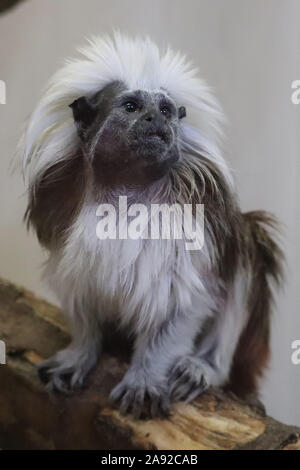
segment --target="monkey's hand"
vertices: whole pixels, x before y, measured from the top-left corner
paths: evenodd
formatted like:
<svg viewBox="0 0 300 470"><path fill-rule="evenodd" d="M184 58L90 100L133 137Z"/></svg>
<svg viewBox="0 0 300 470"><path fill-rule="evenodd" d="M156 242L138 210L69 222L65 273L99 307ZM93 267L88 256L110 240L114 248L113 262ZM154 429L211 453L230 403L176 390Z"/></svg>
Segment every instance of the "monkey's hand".
<svg viewBox="0 0 300 470"><path fill-rule="evenodd" d="M175 363L170 372L168 381L170 397L172 401L182 400L186 402L190 402L206 390L211 383L211 376L213 371L209 365L204 360L194 356L185 356Z"/></svg>
<svg viewBox="0 0 300 470"><path fill-rule="evenodd" d="M169 397L166 385L162 381L158 383L151 375L147 374L147 371L133 371L129 370L122 380L112 391L110 395L110 398L113 402L118 403L121 413L130 413L137 419L151 417L167 417L170 413L170 406Z"/></svg>
<svg viewBox="0 0 300 470"><path fill-rule="evenodd" d="M39 378L46 384L47 391L55 391L63 393L69 393L74 389L82 387L85 378L87 374L96 363L97 357L95 351L91 348L87 350L82 348L75 349L70 347L60 351L55 355L39 364L38 369Z"/></svg>

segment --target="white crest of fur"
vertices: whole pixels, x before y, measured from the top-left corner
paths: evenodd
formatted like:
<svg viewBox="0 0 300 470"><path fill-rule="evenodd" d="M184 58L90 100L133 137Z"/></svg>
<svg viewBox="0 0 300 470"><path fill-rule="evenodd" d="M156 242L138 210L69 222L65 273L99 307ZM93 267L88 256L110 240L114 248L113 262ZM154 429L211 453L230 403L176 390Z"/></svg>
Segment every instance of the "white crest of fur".
<svg viewBox="0 0 300 470"><path fill-rule="evenodd" d="M102 89L108 83L120 79L131 89L143 89L151 91L163 88L176 102L178 106L186 106L188 116L182 120L182 143L205 155L220 167L228 182L231 183L231 176L216 144L219 125L222 114L219 106L203 81L197 78L197 69L193 68L183 55L176 53L168 46L164 51L160 51L157 45L148 38L130 38L116 31L112 37L91 38L87 47L79 49L83 58L67 61L65 66L54 75L30 119L24 137L25 151L23 167L28 171L29 185L32 187L49 167L73 154L79 144L71 110L68 105L81 96L90 96Z"/></svg>

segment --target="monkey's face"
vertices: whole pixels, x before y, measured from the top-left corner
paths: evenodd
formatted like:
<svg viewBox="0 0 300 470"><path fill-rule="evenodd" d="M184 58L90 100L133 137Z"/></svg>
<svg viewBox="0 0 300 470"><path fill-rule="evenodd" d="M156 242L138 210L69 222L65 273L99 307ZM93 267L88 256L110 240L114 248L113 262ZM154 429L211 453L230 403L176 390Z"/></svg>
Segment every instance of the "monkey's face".
<svg viewBox="0 0 300 470"><path fill-rule="evenodd" d="M181 118L185 116L185 108L177 108L175 102L162 90L153 91L137 90L130 91L120 82L113 82L91 98L82 97L72 103L73 115L85 152L92 161L96 179L106 184L144 184L162 177L181 158L178 143L179 123Z"/></svg>

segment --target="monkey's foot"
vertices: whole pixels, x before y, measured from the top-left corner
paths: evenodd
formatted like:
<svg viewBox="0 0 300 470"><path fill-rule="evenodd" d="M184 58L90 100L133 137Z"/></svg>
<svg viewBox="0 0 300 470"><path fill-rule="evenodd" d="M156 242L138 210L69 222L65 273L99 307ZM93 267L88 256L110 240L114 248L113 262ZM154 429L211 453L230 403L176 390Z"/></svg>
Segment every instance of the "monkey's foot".
<svg viewBox="0 0 300 470"><path fill-rule="evenodd" d="M140 377L137 375L126 374L122 381L113 389L110 395L110 399L119 405L119 408L122 414L131 413L136 419L153 417L167 417L170 413L170 403L167 389L161 384L151 383L151 379L144 377Z"/></svg>
<svg viewBox="0 0 300 470"><path fill-rule="evenodd" d="M82 387L85 378L87 374L95 364L97 359L97 356L94 351L85 351L69 348L60 351L52 357L42 362L38 367L38 373L40 378L46 385L46 389L49 391L57 391L63 393L69 393L73 390Z"/></svg>
<svg viewBox="0 0 300 470"><path fill-rule="evenodd" d="M169 392L170 398L174 401L182 400L186 402L190 402L206 390L210 384L209 375L210 377L210 366L200 359L190 356L186 356L179 360L170 371L168 382L170 387Z"/></svg>

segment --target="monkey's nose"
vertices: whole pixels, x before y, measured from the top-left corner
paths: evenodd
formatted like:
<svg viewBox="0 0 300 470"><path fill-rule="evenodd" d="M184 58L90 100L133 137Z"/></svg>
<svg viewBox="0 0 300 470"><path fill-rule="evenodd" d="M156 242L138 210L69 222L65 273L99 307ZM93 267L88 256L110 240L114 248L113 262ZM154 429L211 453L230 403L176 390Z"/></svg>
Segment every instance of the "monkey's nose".
<svg viewBox="0 0 300 470"><path fill-rule="evenodd" d="M142 121L148 128L152 127L159 128L164 127L166 123L167 122L165 117L160 113L149 111L142 116Z"/></svg>
<svg viewBox="0 0 300 470"><path fill-rule="evenodd" d="M153 120L154 116L155 115L151 112L146 113L143 117L144 119L145 120L149 122L151 122Z"/></svg>

